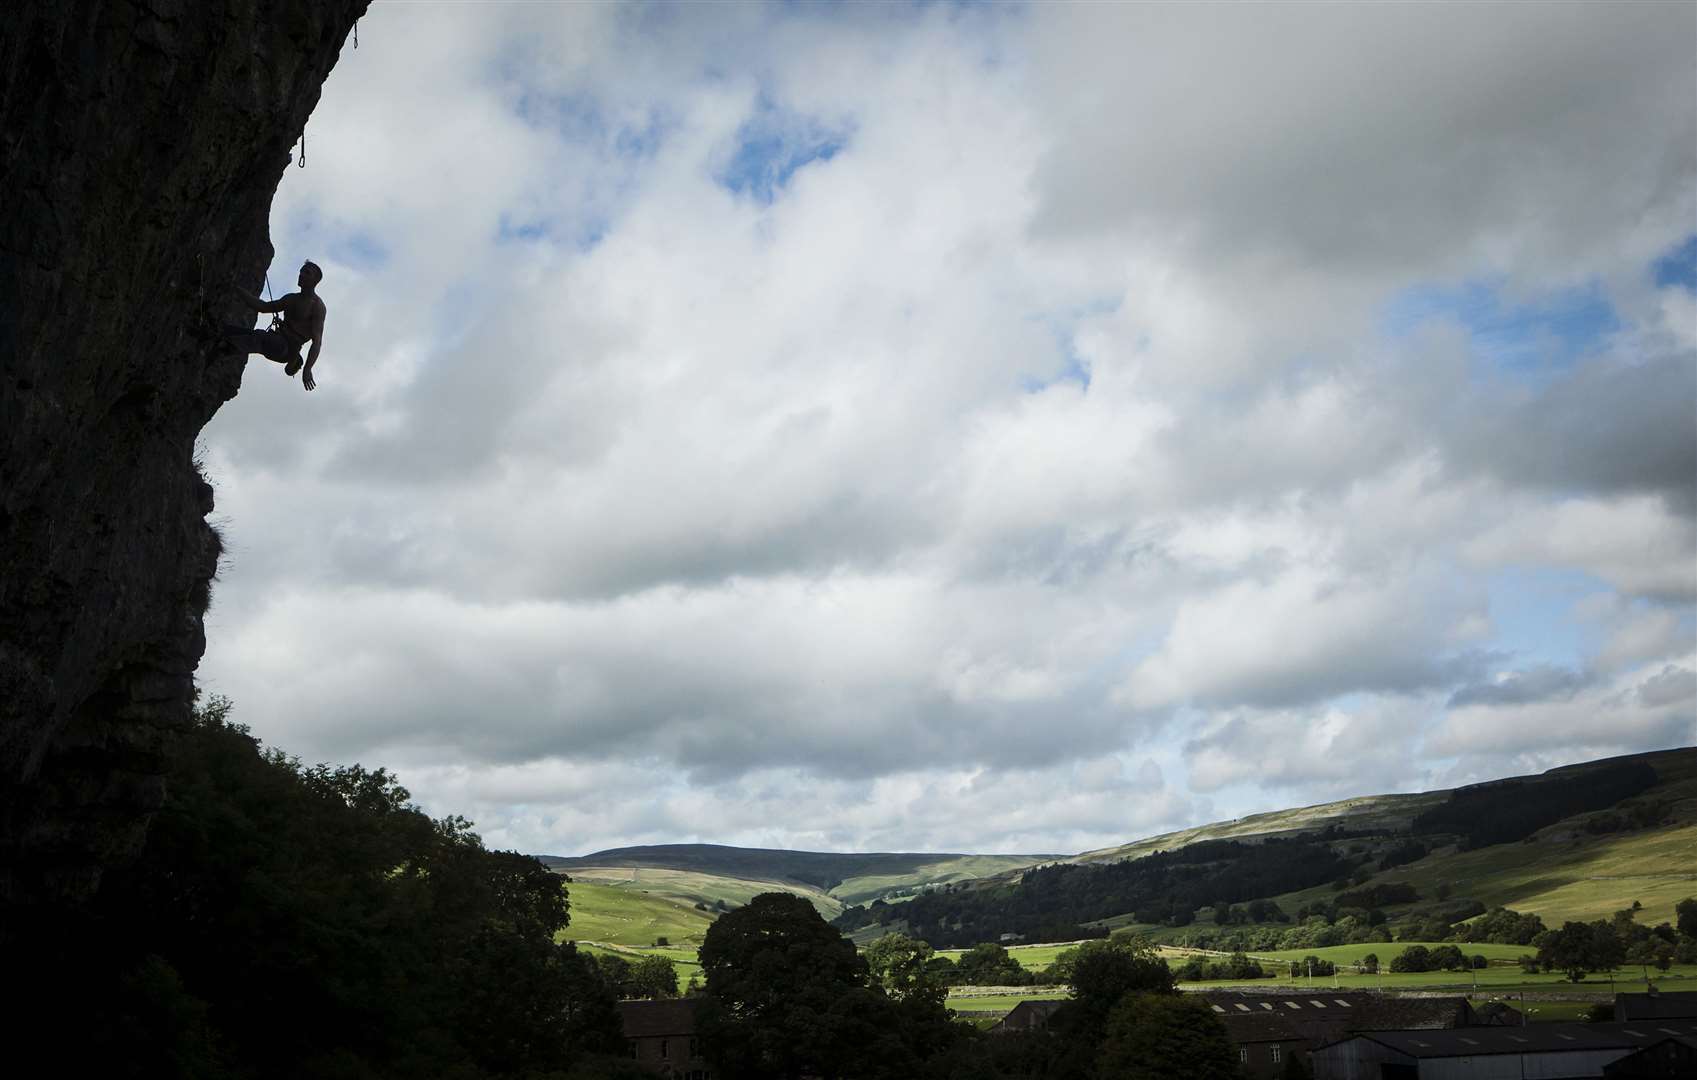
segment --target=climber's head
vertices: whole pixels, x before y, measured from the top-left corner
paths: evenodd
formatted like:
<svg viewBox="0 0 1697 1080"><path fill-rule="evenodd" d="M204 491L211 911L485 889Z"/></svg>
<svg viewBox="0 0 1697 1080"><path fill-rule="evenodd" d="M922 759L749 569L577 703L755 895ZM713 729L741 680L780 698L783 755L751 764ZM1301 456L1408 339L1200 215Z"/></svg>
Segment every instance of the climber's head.
<svg viewBox="0 0 1697 1080"><path fill-rule="evenodd" d="M323 272L318 265L310 261L305 261L302 266L299 274L298 283L303 288L309 288L313 287L322 280Z"/></svg>

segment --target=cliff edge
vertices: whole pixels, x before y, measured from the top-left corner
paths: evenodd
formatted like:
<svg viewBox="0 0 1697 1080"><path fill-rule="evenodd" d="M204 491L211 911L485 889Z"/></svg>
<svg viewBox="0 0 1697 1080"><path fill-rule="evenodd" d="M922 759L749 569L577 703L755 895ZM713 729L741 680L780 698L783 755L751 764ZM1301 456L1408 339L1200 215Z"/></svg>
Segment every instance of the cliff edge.
<svg viewBox="0 0 1697 1080"><path fill-rule="evenodd" d="M234 322L248 314L228 304L227 282L257 292L272 254L267 224L272 197L344 40L369 0L36 0L14 8L0 28L0 940L22 908L74 905L97 889L103 868L133 856L164 793L157 757L165 732L187 722L203 640L202 619L221 548L207 521L214 495L193 461L196 436L223 403L237 394L245 363L195 336L202 286L214 318Z"/></svg>

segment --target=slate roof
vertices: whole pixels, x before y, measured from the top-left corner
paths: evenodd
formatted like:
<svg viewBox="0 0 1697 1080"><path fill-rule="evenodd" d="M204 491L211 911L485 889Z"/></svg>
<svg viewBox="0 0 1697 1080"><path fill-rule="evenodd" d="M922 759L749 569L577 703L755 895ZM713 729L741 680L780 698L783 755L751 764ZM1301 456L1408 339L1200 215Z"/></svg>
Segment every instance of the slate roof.
<svg viewBox="0 0 1697 1080"><path fill-rule="evenodd" d="M1235 991L1206 991L1201 993L1238 1042L1303 1041L1316 1045L1337 1041L1352 1033L1367 1031L1452 1028L1469 1022L1473 1017L1463 997L1410 998L1355 991L1322 991L1295 992L1291 987L1262 993ZM1259 1024L1250 1018L1264 1018Z"/></svg>
<svg viewBox="0 0 1697 1080"><path fill-rule="evenodd" d="M1056 1011L1070 1002L1064 999L1027 999L1020 1002L992 1026L990 1030L999 1032L1012 1031L1024 1031L1043 1026Z"/></svg>
<svg viewBox="0 0 1697 1080"><path fill-rule="evenodd" d="M661 1000L630 1000L617 1003L625 1037L629 1039L649 1037L687 1037L695 1034L695 1014L699 999L693 997Z"/></svg>
<svg viewBox="0 0 1697 1080"><path fill-rule="evenodd" d="M1664 1025L1638 1022L1616 1023L1541 1023L1518 1027L1480 1027L1440 1030L1382 1031L1360 1033L1350 1037L1367 1039L1417 1059L1591 1050L1635 1049L1657 1044L1671 1037L1697 1036L1697 1023L1681 1021Z"/></svg>
<svg viewBox="0 0 1697 1080"><path fill-rule="evenodd" d="M1615 1020L1665 1019L1697 1018L1697 991L1665 993L1616 993L1615 998Z"/></svg>
<svg viewBox="0 0 1697 1080"><path fill-rule="evenodd" d="M1257 1011L1249 1014L1231 1013L1220 1016L1234 1044L1303 1042L1306 1037L1280 1014Z"/></svg>

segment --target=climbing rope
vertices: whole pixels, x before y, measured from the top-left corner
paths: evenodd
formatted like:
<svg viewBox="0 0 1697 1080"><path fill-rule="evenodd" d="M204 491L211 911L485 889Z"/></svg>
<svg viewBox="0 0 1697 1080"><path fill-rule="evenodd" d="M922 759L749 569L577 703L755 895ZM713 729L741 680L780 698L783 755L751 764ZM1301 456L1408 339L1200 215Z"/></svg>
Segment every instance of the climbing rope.
<svg viewBox="0 0 1697 1080"><path fill-rule="evenodd" d="M283 321L282 316L280 312L273 312L268 330L280 333ZM268 302L272 302L271 289L267 270L264 277L265 289L265 298Z"/></svg>

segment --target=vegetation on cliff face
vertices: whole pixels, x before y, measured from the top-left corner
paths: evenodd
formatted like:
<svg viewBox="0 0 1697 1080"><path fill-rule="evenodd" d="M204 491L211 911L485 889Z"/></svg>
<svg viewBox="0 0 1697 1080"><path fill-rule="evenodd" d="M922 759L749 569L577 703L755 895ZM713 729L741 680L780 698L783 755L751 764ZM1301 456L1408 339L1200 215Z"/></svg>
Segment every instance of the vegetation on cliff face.
<svg viewBox="0 0 1697 1080"><path fill-rule="evenodd" d="M409 803L408 793L382 768L305 766L276 750L264 750L216 699L167 749L168 796L151 829L142 859L110 875L89 911L38 929L33 950L63 994L46 994L35 1028L74 1027L78 1043L106 1075L275 1077L524 1076L563 1072L598 1052L616 1052L624 1045L611 994L592 960L553 938L569 919L563 880L529 856L487 850L462 818L431 819ZM83 1011L63 1011L67 999L87 1003Z"/></svg>

